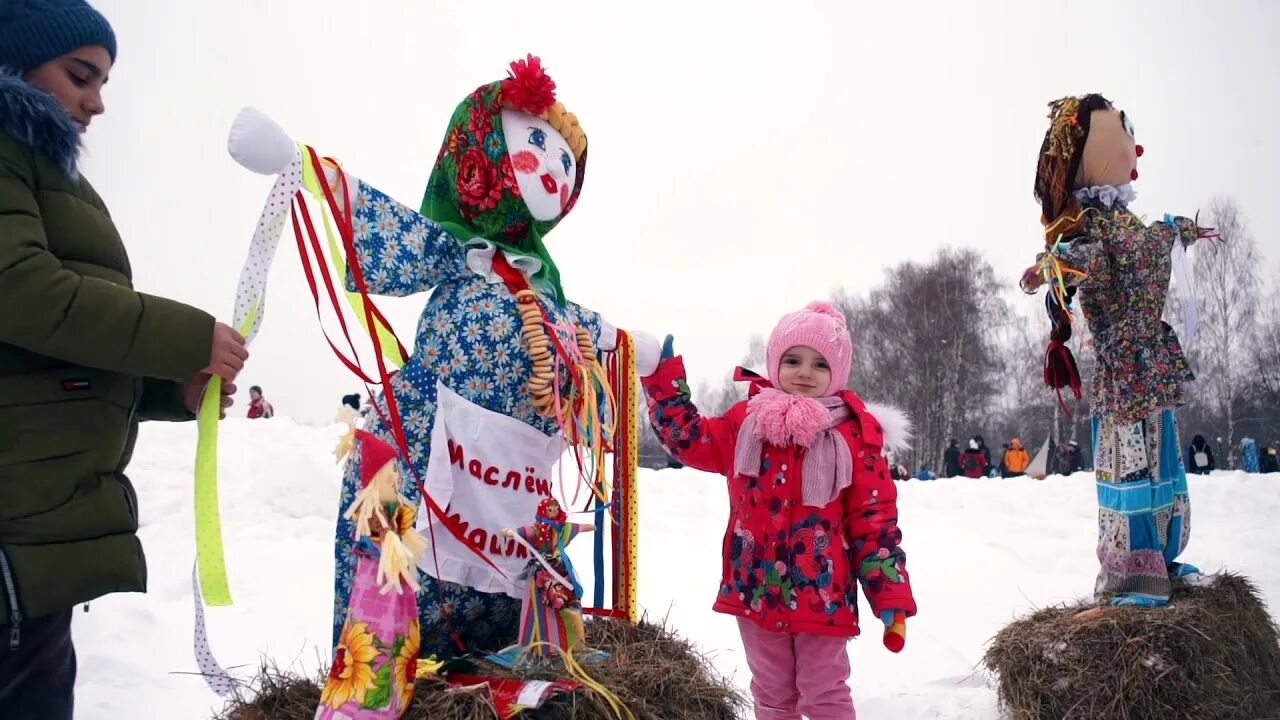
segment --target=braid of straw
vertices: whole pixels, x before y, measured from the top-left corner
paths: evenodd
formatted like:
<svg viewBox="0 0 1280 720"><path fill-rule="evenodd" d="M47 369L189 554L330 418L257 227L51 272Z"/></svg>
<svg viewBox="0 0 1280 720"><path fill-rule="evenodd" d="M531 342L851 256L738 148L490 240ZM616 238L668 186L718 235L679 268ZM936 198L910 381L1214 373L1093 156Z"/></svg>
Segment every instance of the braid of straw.
<svg viewBox="0 0 1280 720"><path fill-rule="evenodd" d="M580 160L586 150L587 144L586 136L580 125L576 115L568 111L561 102L556 102L540 117L546 121L563 136L568 143L576 159Z"/></svg>

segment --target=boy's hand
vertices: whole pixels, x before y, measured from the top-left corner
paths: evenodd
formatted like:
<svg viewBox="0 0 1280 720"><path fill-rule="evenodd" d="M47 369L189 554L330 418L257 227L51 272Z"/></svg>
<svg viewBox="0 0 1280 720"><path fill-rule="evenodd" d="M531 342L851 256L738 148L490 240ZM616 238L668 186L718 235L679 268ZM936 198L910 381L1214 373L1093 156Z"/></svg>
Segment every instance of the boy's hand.
<svg viewBox="0 0 1280 720"><path fill-rule="evenodd" d="M245 339L237 332L229 326L217 321L214 326L210 359L209 365L202 369L201 373L212 375L216 374L228 381L233 381L243 368L249 354L245 344Z"/></svg>
<svg viewBox="0 0 1280 720"><path fill-rule="evenodd" d="M186 409L194 414L198 414L201 400L204 390L212 376L207 373L201 373L183 385L183 391L184 405ZM227 409L234 404L233 396L237 389L235 384L230 381L224 381L221 386L220 419L225 419Z"/></svg>

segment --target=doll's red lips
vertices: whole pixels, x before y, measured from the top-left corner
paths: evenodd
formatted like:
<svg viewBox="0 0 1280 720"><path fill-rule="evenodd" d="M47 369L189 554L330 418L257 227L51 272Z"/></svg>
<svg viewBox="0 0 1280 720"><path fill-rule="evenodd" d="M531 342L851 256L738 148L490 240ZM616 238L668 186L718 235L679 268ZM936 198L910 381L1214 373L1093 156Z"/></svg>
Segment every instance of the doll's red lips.
<svg viewBox="0 0 1280 720"><path fill-rule="evenodd" d="M558 192L558 184L554 178L549 174L544 173L541 177L542 184L547 193L554 194Z"/></svg>

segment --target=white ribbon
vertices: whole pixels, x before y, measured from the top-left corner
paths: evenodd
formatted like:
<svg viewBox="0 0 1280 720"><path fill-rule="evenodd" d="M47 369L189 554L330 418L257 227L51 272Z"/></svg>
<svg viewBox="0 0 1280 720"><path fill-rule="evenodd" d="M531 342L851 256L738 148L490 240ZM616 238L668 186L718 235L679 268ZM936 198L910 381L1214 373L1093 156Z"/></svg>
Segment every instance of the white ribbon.
<svg viewBox="0 0 1280 720"><path fill-rule="evenodd" d="M213 656L208 639L206 622L199 581L198 568L193 567L192 578L193 595L196 599L193 648L200 674L213 692L221 697L229 696L234 691L234 682L226 670L222 668Z"/></svg>
<svg viewBox="0 0 1280 720"><path fill-rule="evenodd" d="M247 346L258 333L264 319L267 280L294 196L302 186L303 167L301 153L295 150L295 158L279 175L266 201L239 277L233 315L233 327L244 335ZM226 696L234 689L228 674L214 658L208 639L204 595L199 581L200 567L200 549L202 542L217 543L217 552L221 554L220 526L215 537L202 539L197 531L197 557L193 564L194 652L202 675L211 689L220 696ZM200 427L202 438L197 459L197 488L203 483L214 489L210 495L212 507L204 511L216 513L216 454L217 414L202 413ZM206 394L215 390L220 396L220 384L216 378L206 387ZM231 604L223 586L225 600L215 604ZM197 503L197 513L202 511Z"/></svg>
<svg viewBox="0 0 1280 720"><path fill-rule="evenodd" d="M1184 350L1190 350L1195 344L1198 328L1197 291L1193 269L1193 264L1180 237L1175 240L1171 254L1171 261L1175 287L1182 307L1184 328L1180 340ZM1179 235L1175 225L1175 235Z"/></svg>
<svg viewBox="0 0 1280 720"><path fill-rule="evenodd" d="M234 327L241 329L252 315L252 323L244 335L247 344L252 341L260 328L265 311L267 276L281 238L292 199L302 187L303 164L300 151L291 163L279 176L267 200L259 221L239 278L234 311Z"/></svg>

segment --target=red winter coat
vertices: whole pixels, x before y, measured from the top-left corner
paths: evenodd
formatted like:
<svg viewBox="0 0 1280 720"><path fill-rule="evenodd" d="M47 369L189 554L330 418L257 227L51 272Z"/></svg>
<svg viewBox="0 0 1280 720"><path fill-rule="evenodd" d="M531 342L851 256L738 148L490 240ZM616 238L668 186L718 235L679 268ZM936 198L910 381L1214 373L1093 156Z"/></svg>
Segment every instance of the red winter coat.
<svg viewBox="0 0 1280 720"><path fill-rule="evenodd" d="M274 414L273 406L263 398L258 399L260 400L250 402L248 409L247 416L249 419L268 418L272 418Z"/></svg>
<svg viewBox="0 0 1280 720"><path fill-rule="evenodd" d="M715 611L750 619L769 630L852 637L859 634L856 584L859 580L876 617L886 610L902 611L909 617L916 613L897 524L896 490L883 457L881 427L852 391L841 394L855 416L838 427L852 451L854 470L852 483L835 501L823 507L804 506L801 497L804 448L764 445L760 478L737 475L733 469L738 430L747 413L747 401L734 405L722 418L701 417L690 398L682 358L664 360L654 374L643 380L652 422L665 447L684 465L727 476L731 510L723 544L723 566Z"/></svg>
<svg viewBox="0 0 1280 720"><path fill-rule="evenodd" d="M986 476L989 464L985 455L981 450L968 449L960 456L960 464L964 475L971 478L981 478Z"/></svg>

